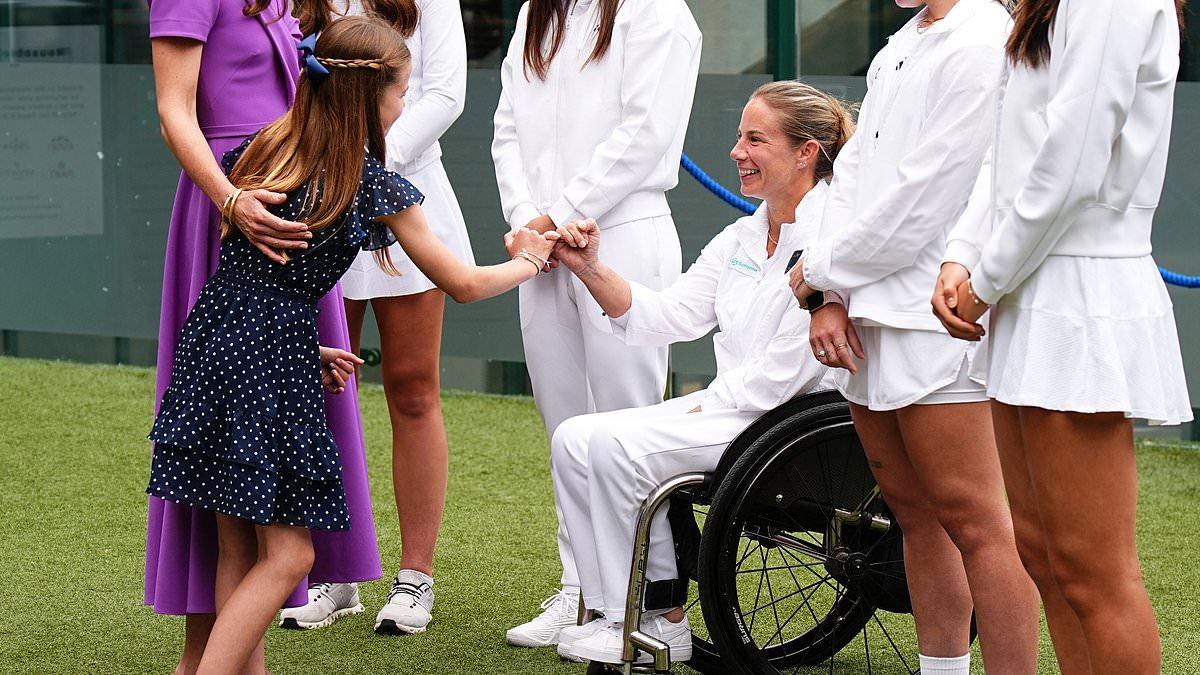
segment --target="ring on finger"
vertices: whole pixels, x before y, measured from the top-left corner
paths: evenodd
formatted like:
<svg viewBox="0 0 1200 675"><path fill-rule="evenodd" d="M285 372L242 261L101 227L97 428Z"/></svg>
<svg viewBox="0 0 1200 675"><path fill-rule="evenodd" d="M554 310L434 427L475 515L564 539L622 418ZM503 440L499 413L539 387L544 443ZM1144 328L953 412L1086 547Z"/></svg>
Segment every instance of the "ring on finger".
<svg viewBox="0 0 1200 675"><path fill-rule="evenodd" d="M849 345L845 344L840 344L842 345L835 345L835 351L839 351L843 349L847 349Z"/></svg>
<svg viewBox="0 0 1200 675"><path fill-rule="evenodd" d="M826 351L822 349L823 350L818 350L815 354L815 356L819 359L821 359L825 357L827 353Z"/></svg>

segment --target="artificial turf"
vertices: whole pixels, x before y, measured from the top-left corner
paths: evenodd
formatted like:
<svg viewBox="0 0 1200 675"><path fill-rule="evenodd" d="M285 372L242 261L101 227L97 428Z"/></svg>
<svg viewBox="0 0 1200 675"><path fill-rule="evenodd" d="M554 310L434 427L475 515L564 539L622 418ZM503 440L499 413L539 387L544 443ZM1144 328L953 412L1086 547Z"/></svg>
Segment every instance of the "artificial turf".
<svg viewBox="0 0 1200 675"><path fill-rule="evenodd" d="M151 421L153 370L0 358L0 576L0 673L166 673L172 669L182 639L182 619L154 615L141 602L149 444L144 439ZM450 493L437 556L437 603L434 622L426 634L388 639L371 633L374 614L387 592L386 580L362 585L367 612L315 632L268 631L268 665L274 673L583 673L583 666L560 662L551 650L514 649L504 645L504 628L526 619L557 586L558 564L554 546L554 517L545 439L531 399L448 392L442 397L451 451ZM1200 584L1200 538L1193 524L1200 521L1200 452L1187 445L1143 444L1139 453L1142 482L1139 522L1140 552L1163 636L1164 673L1200 673L1200 622L1196 594ZM376 519L386 574L393 572L400 546L390 482L390 435L381 388L365 384L362 404ZM1057 672L1043 630L1041 673ZM976 654L974 672L983 672Z"/></svg>

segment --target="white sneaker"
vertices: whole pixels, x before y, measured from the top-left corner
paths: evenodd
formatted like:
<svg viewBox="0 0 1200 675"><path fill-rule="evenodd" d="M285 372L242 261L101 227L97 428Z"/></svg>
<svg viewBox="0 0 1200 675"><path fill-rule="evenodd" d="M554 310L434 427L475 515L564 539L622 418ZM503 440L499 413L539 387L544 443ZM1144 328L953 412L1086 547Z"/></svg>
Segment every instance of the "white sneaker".
<svg viewBox="0 0 1200 675"><path fill-rule="evenodd" d="M558 637L558 644L557 651L560 657L566 660L581 663L583 659L575 655L571 650L571 646L579 640L589 637L599 630L603 629L608 621L601 617L582 625L575 625L566 627L560 630Z"/></svg>
<svg viewBox="0 0 1200 675"><path fill-rule="evenodd" d="M415 570L403 569L393 579L387 602L377 615L375 627L375 633L395 635L420 633L425 631L430 621L434 601L433 578Z"/></svg>
<svg viewBox="0 0 1200 675"><path fill-rule="evenodd" d="M506 632L506 640L508 644L521 647L547 647L558 643L560 630L576 625L578 616L578 594L561 590L541 603L542 613L530 621L510 629Z"/></svg>
<svg viewBox="0 0 1200 675"><path fill-rule="evenodd" d="M357 584L353 583L322 583L310 585L308 589L309 603L300 607L282 609L280 616L279 627L286 629L316 629L328 626L341 617L353 615L365 611L360 601Z"/></svg>
<svg viewBox="0 0 1200 675"><path fill-rule="evenodd" d="M573 656L590 661L614 664L620 664L624 645L622 631L622 624L606 621L603 627L588 637L573 642L568 649ZM692 653L692 636L689 623L686 617L680 623L673 623L660 616L643 619L640 627L641 631L664 642L669 646L671 662L677 664L690 660ZM653 660L650 654L643 652L638 655L636 663L649 663Z"/></svg>

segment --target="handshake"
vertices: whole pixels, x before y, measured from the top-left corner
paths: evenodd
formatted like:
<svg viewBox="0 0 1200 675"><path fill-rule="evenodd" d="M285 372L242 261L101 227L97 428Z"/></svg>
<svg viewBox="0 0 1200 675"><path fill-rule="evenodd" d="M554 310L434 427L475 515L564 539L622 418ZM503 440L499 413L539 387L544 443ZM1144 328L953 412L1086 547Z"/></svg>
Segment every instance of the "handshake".
<svg viewBox="0 0 1200 675"><path fill-rule="evenodd" d="M578 276L587 272L598 260L600 230L595 220L591 219L573 221L557 228L548 216L539 216L521 228L508 232L503 239L509 256L520 256L523 251L546 261L545 272L561 263Z"/></svg>

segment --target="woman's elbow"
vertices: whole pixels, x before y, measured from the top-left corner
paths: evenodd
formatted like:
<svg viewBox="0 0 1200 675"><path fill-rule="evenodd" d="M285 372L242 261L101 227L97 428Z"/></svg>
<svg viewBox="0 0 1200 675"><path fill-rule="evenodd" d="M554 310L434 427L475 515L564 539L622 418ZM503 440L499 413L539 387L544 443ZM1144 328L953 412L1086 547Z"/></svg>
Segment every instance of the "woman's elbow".
<svg viewBox="0 0 1200 675"><path fill-rule="evenodd" d="M471 281L466 281L450 285L445 291L457 304L469 304L480 300L486 297L483 293L479 285Z"/></svg>

